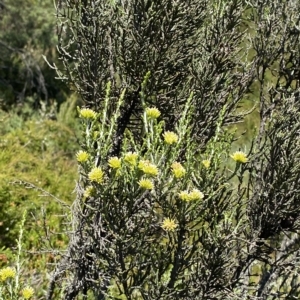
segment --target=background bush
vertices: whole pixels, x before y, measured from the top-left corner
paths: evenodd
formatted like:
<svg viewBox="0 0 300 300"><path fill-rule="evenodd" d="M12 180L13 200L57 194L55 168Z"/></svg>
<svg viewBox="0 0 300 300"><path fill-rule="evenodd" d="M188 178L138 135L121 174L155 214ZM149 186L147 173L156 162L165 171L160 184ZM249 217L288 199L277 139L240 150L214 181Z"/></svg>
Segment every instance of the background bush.
<svg viewBox="0 0 300 300"><path fill-rule="evenodd" d="M56 51L57 37L56 33L54 3L50 0L45 1L33 0L27 0L23 1L15 0L3 0L0 5L0 100L1 107L7 110L13 105L19 105L19 110L21 110L24 103L28 103L34 108L39 108L41 105L40 101L43 101L45 105L49 106L55 102L59 104L66 99L67 87L60 81L55 80L55 71L48 66L42 56L46 56L50 63L54 63L58 64Z"/></svg>

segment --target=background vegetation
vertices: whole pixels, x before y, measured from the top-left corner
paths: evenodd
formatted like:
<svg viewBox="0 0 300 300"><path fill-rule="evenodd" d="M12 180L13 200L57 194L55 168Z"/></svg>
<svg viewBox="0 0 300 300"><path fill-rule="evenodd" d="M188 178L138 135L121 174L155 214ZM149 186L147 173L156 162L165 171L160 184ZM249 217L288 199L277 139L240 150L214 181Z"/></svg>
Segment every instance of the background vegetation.
<svg viewBox="0 0 300 300"><path fill-rule="evenodd" d="M41 55L46 56L50 63L54 63L58 64L56 49L57 42L55 10L53 1L28 0L24 1L14 0L5 0L0 2L0 101L2 109L9 110L12 105L15 110L23 111L23 104L29 104L32 108L37 109L44 105L48 106L53 105L58 105L66 99L69 92L66 85L59 81L55 80L56 75L54 70L49 67Z"/></svg>
<svg viewBox="0 0 300 300"><path fill-rule="evenodd" d="M16 182L25 181L35 185L64 200L71 204L76 174L76 165L74 161L74 152L78 147L78 123L75 117L75 108L78 103L76 95L71 96L70 89L63 83L55 79L56 75L55 71L49 67L43 58L44 55L50 63L58 64L56 49L57 42L55 8L53 1L27 1L9 0L0 2L0 103L1 141L0 146L1 182L0 186L1 202L1 224L0 229L1 241L0 248L10 248L14 246L18 229L17 225L24 209L28 209L29 215L38 214L43 207L48 214L53 215L47 222L58 225L55 215L59 210L55 201L45 197L40 197L41 192L19 186ZM39 241L35 219L28 218L28 236L30 241L28 245L30 250Z"/></svg>
<svg viewBox="0 0 300 300"><path fill-rule="evenodd" d="M12 264L19 229L18 225L24 210L28 211L24 235L24 248L28 251L23 257L22 272L36 289L36 298L45 297L49 280L49 273L63 255L58 249L63 250L67 248L70 236L62 233L69 229L66 223L71 221L70 207L78 194L74 193L75 182L78 178L77 165L75 154L84 141L75 106L83 104L100 112L103 108L107 81L112 81L111 98L114 105L126 86L126 103L133 103L139 96L143 79L148 70L152 72L146 91L148 104L159 106L167 129L173 129L189 93L195 86L201 109L197 115L198 128L207 127L197 138L205 146L214 137L220 110L228 99L233 105L224 120L224 125L239 138L228 146L233 150L251 148L253 138L260 130L261 121L266 122L270 107L279 120L281 110L288 116L292 114L289 105L298 113L300 108L283 99L291 99L299 87L299 20L296 16L300 13L297 1L278 2L240 1L203 1L202 6L189 6L191 19L185 19L179 7L172 22L179 28L190 28L189 37L196 45L182 44L177 47L173 42L187 39L186 35L167 36L169 20L165 19L164 7L169 7L164 1L150 9L147 1L135 1L135 9L140 12L149 10L150 15L140 15L132 13L134 5L117 12L110 7L118 1L105 1L99 6L90 6L84 1L61 1L58 26L72 14L79 23L68 24L65 32L63 26L56 27L56 12L51 1L27 0L2 0L0 4L0 108L1 135L0 146L0 264L4 266ZM258 200L253 198L252 214L259 216L260 225L252 224L259 238L263 238L262 253L252 252L252 256L259 256L252 266L253 274L261 274L251 277L250 283L260 283L260 297L267 297L268 273L283 278L279 289L284 299L295 299L298 294L298 283L292 278L287 279L282 275L298 269L279 263L289 256L284 257L277 251L283 238L287 237L286 244L291 243L290 238L297 225L295 211L298 203L296 199L289 198L290 207L278 200L277 209L284 214L275 214L275 219L268 215L269 207L261 205ZM264 138L262 134L256 141L261 156L274 158L271 164L277 164L277 150L285 163L296 153L283 149L263 152ZM271 177L281 173L287 175L276 183L280 188L274 190L260 182L253 191L260 192L259 188L272 198L289 189L282 184L291 174L284 173L281 169L276 169ZM127 126L135 137L139 136L140 117L144 108L140 102L132 109ZM272 143L272 136L285 135L287 125L297 131L297 122L284 120L278 123L272 123L273 128L280 128L280 133L270 130L267 145ZM194 65L194 71L187 68L193 63L190 57L183 56L197 46L201 49L197 55L202 58L202 64ZM123 289L116 280L109 297L115 299L126 299ZM242 70L248 72L247 83L235 75ZM234 178L234 187L242 194L244 185L239 185L240 178ZM51 69L42 56L46 57L49 63L58 67L60 80L55 79L57 70ZM180 81L187 73L195 82L191 85ZM235 113L252 112L239 122ZM192 40L200 32L193 31L198 25L203 29L198 40ZM94 41L93 27L99 28L101 32ZM289 168L297 175L299 170L289 163ZM81 290L75 292L80 295L86 293L84 283ZM247 291L247 297L256 297L255 292ZM128 106L122 108L122 115L127 115ZM207 293L202 299L211 299L212 295ZM297 242L292 250L298 255ZM269 104L274 100L278 104L276 108ZM269 251L274 261L267 260ZM69 51L73 56L68 56L62 49ZM265 178L269 174L266 170L261 177ZM156 22L151 23L151 11ZM118 155L118 147L114 147L114 154ZM261 174L261 169L255 169L255 174ZM112 106L108 114L113 112L116 106ZM165 40L171 41L165 49ZM260 213L261 208L264 215L263 222ZM56 289L53 298L59 297ZM70 94L73 88L78 94ZM273 227L275 221L281 225ZM266 165L258 160L256 164ZM275 300L280 294L273 294ZM252 241L255 246L257 236ZM292 280L292 290L288 283ZM59 53L55 50L58 43ZM128 122L128 116L122 121ZM228 167L234 167L233 161ZM229 297L235 298L234 292ZM77 47L83 51L76 52Z"/></svg>

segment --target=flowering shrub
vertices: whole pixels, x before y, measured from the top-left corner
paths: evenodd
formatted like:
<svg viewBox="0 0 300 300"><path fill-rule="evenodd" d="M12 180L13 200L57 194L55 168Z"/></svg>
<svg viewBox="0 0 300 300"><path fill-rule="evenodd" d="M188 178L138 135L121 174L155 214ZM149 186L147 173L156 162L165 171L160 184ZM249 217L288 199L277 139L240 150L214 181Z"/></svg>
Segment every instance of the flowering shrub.
<svg viewBox="0 0 300 300"><path fill-rule="evenodd" d="M106 110L95 113L96 118L82 118L82 125L85 141L76 156L81 177L78 183L76 209L74 217L80 228L78 244L74 245L79 253L89 252L101 286L92 288L108 294L111 289L110 285L114 283L121 288L122 293L131 293L132 287L138 284L155 298L158 290L167 288L166 283L176 286L181 282L183 275L192 278L198 274L196 258L204 251L201 247L192 248L192 240L197 236L221 239L224 246L229 240L228 232L233 230L234 224L227 222L225 216L230 214L229 198L222 199L222 193L230 193L231 189L227 179L242 170L239 166L230 172L224 170L220 173L210 173L206 169L220 168L223 160L230 160L230 145L233 135L219 130L212 142L207 145L206 149L200 149L193 140L189 130L191 121L193 94L191 94L187 101L181 116L172 132L165 130L163 121L157 120L164 115L156 108L148 108L145 104L141 118L144 122L145 134L142 144L137 141L129 130L122 141L119 153L115 153L113 148L118 115L108 123ZM213 218L218 221L218 232L213 228L209 230L206 215L212 213L215 205L221 205L221 219L215 213ZM184 272L174 268L167 276L163 271L174 264L174 255L180 257L190 256L190 262L186 264L181 261ZM147 274L129 272L132 268L138 269L154 257L161 267L149 262ZM94 250L92 254L87 238L101 242L92 246ZM123 93L119 100L117 110L123 105ZM94 275L92 269L87 269L87 278ZM123 258L117 263L113 263L115 255ZM149 282L155 282L155 288L146 288ZM223 117L221 112L218 123L220 127ZM143 85L145 86L150 74L146 75ZM111 86L107 85L107 95ZM205 251L211 251L211 245ZM107 111L109 107L107 99ZM78 113L82 115L82 109ZM125 271L126 277L122 277ZM121 268L122 272L117 271Z"/></svg>
<svg viewBox="0 0 300 300"><path fill-rule="evenodd" d="M31 299L36 291L30 286L23 283L27 280L24 278L22 278L21 268L22 262L21 263L22 242L24 227L26 216L26 210L23 215L19 230L19 237L17 246L18 250L15 261L15 267L5 267L0 270L0 300L10 300Z"/></svg>
<svg viewBox="0 0 300 300"><path fill-rule="evenodd" d="M90 292L95 299L175 299L274 300L280 298L299 298L300 290L297 276L300 266L298 236L292 234L300 229L299 170L300 153L299 50L299 1L241 1L182 1L176 0L144 1L66 1L58 7L59 54L65 69L58 71L58 77L69 82L80 93L85 107L94 109L87 115L84 107L79 112L84 140L80 148L90 156L84 163L79 161L79 178L76 188L76 199L71 207L72 227L69 246L52 277L47 298L52 300L56 282L64 282L63 299L87 298ZM242 122L257 107L257 121L253 130L254 139L244 145L232 125ZM247 112L242 110L252 90L257 105ZM62 38L70 31L70 40L66 43Z"/></svg>

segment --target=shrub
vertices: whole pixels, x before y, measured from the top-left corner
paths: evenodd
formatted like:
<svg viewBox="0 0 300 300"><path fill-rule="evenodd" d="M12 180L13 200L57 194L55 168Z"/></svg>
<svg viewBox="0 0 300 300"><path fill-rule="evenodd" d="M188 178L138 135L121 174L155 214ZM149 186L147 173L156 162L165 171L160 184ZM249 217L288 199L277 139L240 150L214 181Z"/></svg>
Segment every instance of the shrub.
<svg viewBox="0 0 300 300"><path fill-rule="evenodd" d="M299 1L193 1L88 1L77 2L65 0L58 9L59 52L65 68L57 71L59 76L73 84L81 95L86 107L79 111L84 128L82 149L77 154L80 176L76 190L77 196L72 209L72 229L68 248L52 277L47 298L51 300L57 282L64 282L64 299L72 299L92 293L95 299L272 299L299 297L299 285L296 278L299 263L298 236L293 234L299 227L300 210L299 205L299 106ZM241 112L239 107L253 86L258 89L259 117L258 131L248 148L231 150L235 138L227 126L242 121L246 113ZM72 36L70 43L63 43L66 32Z"/></svg>

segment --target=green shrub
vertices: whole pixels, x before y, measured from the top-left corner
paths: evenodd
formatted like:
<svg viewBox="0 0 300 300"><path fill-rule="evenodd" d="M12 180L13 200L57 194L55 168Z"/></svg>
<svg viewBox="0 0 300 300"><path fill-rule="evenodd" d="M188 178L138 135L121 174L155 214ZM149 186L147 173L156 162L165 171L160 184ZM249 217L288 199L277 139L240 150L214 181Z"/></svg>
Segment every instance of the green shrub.
<svg viewBox="0 0 300 300"><path fill-rule="evenodd" d="M0 228L1 242L0 247L11 247L14 243L18 231L16 225L20 217L20 213L26 208L30 216L31 213L40 215L41 208L44 208L45 212L49 217L48 223L49 228L58 229L61 222L61 218L56 216L62 210L54 198L48 197L40 197L44 190L69 204L72 204L72 193L76 177L76 166L74 162L73 154L78 148L76 134L74 130L61 123L51 120L40 120L36 119L24 121L16 115L2 112L1 118L6 126L2 127L2 137L0 145L0 165L1 169L0 178L1 210L0 208L1 224ZM32 218L28 218L26 225L26 240L29 248L38 242L38 231L35 222ZM28 182L27 189L15 183L23 181ZM41 190L33 189L33 184Z"/></svg>

